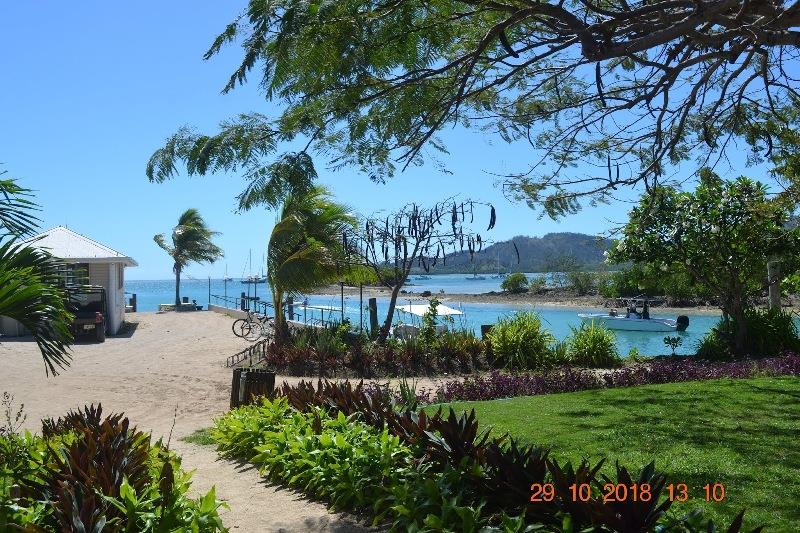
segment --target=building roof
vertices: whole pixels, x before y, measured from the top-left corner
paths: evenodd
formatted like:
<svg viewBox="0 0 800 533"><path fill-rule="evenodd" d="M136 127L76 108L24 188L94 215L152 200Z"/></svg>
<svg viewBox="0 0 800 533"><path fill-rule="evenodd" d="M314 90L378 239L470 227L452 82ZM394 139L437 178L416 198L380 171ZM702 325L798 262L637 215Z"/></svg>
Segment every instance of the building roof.
<svg viewBox="0 0 800 533"><path fill-rule="evenodd" d="M56 257L70 263L122 263L126 266L138 266L137 262L131 258L113 249L65 227L59 226L50 229L26 240L22 241L22 245L27 245L46 250Z"/></svg>

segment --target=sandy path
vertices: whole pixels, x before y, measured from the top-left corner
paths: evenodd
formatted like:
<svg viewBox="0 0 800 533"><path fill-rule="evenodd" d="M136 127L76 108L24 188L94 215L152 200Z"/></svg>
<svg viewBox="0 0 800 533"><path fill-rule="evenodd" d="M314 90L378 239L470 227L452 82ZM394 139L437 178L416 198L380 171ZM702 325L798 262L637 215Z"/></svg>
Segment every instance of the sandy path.
<svg viewBox="0 0 800 533"><path fill-rule="evenodd" d="M219 460L212 447L198 446L179 440L197 429L210 426L212 418L228 409L231 372L223 367L225 358L246 346L246 342L230 334L230 319L212 312L157 314L149 313L128 314L127 320L139 323L132 335L107 339L104 344L79 344L74 347L72 365L59 376L47 378L37 347L30 339L3 339L0 343L0 391L12 392L18 404L24 402L28 429L40 431L39 420L44 417L56 417L85 404L101 402L105 412L124 411L139 428L149 430L157 437L169 435L177 405L177 415L172 440L172 448L183 457L183 467L194 471L194 489L205 492L215 484L218 498L226 501L231 509L222 513L225 524L233 530L248 532L277 531L297 532L326 531L348 532L367 531L348 516L329 513L323 504L309 501L290 491L265 484L256 471L232 462Z"/></svg>

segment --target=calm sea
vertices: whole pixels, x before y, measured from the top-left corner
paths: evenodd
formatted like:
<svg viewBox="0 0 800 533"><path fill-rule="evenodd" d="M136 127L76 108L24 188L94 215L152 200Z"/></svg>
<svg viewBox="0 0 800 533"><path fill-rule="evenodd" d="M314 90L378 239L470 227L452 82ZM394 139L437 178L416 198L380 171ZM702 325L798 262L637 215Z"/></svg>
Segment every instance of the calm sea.
<svg viewBox="0 0 800 533"><path fill-rule="evenodd" d="M569 335L571 328L581 325L576 310L545 308L524 304L467 303L455 304L451 301L446 304L460 309L465 314L455 317L455 324L479 332L481 324L492 324L501 316L520 310L528 309L537 311L556 337L562 339ZM268 285L264 284L253 285L243 284L238 279L227 282L217 279L183 279L181 285L181 296L185 296L206 308L209 302L222 304L218 296L237 297L243 292L251 296L255 295L269 301ZM424 279L412 276L413 292L428 290L435 294L442 290L447 294L476 294L500 290L501 280L486 276L485 280L471 280L469 274L443 274ZM137 293L138 311L156 311L160 303L174 303L174 280L125 281L125 290L129 293ZM619 331L617 335L620 352L624 357L634 347L643 355L670 353L663 342L664 333L628 332ZM717 320L717 316L689 314L690 324L687 331L679 334L684 342L677 352L684 354L694 353L695 346ZM341 316L339 295L308 295L309 305L336 307L335 311L308 311L306 318L319 318L323 312L325 318L337 319ZM358 297L345 296L345 314L355 325L361 320L361 309ZM378 315L385 313L388 298L378 298ZM417 319L397 313L397 319L412 322ZM676 318L654 312L653 317ZM587 308L580 311L603 311L598 308ZM363 314L365 320L369 319L366 309ZM399 304L407 303L401 296Z"/></svg>

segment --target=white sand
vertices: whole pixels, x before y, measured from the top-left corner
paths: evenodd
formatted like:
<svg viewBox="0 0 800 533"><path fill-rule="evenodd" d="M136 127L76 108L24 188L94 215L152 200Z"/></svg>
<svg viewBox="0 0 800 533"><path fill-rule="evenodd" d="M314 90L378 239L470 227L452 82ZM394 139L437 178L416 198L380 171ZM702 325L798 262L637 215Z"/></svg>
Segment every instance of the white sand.
<svg viewBox="0 0 800 533"><path fill-rule="evenodd" d="M148 314L129 314L126 319L139 325L129 337L109 337L104 344L81 343L74 346L72 365L58 376L47 378L37 346L30 338L0 340L0 390L12 393L18 403L24 403L27 416L26 428L39 432L42 417L58 417L70 409L101 401L105 413L124 411L136 426L166 439L172 426L176 405L177 415L170 447L183 457L183 468L196 471L193 479L195 492L204 492L215 484L218 498L227 502L231 509L222 511L223 522L232 530L247 532L368 531L349 516L329 513L324 504L310 501L291 491L267 484L252 467L218 459L212 446L200 446L184 442L179 439L198 429L210 426L213 418L225 412L229 405L231 370L223 367L226 357L247 346L247 342L232 336L229 318L211 312Z"/></svg>

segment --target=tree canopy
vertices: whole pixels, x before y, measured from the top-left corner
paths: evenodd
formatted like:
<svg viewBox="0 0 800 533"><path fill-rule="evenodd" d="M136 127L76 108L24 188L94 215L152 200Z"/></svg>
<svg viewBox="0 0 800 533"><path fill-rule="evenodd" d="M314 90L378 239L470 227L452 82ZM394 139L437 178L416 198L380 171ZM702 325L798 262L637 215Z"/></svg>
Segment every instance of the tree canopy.
<svg viewBox="0 0 800 533"><path fill-rule="evenodd" d="M642 183L650 190L670 177L670 165L697 157L703 165L716 163L739 139L749 144L751 162L769 158L778 167L795 158L797 113L796 69L800 16L798 5L776 1L724 0L622 0L566 2L439 0L336 1L250 0L247 10L225 28L204 56L210 59L231 42L242 45L242 60L224 87L226 93L256 74L267 99L283 103L278 116L245 115L222 124L219 135L205 136L182 130L154 155L148 168L150 179L164 179L174 172L176 159L187 160L190 172L242 163L257 180L271 174L279 185L286 175L269 166L295 153L281 153L283 141L297 140L309 150L327 155L329 165L354 165L378 181L392 175L398 165L418 164L448 147L439 134L456 123L531 146L532 151L522 167L504 178L507 193L555 216L578 210L582 200L607 202L618 188Z"/></svg>
<svg viewBox="0 0 800 533"><path fill-rule="evenodd" d="M737 332L743 337L746 333L745 311L752 303L752 299L767 286L767 262L780 259L789 272L798 266L797 256L800 251L800 231L788 227L794 204L784 195L771 197L763 184L743 177L727 182L707 169L702 169L700 184L694 192L681 192L672 188L662 187L643 197L630 213L628 222L622 230L622 237L609 253L609 260L620 263L628 261L653 265L666 273L688 272L695 281L719 298L725 320L732 317L739 326ZM738 338L739 346L733 346L734 353L740 353L742 338Z"/></svg>

